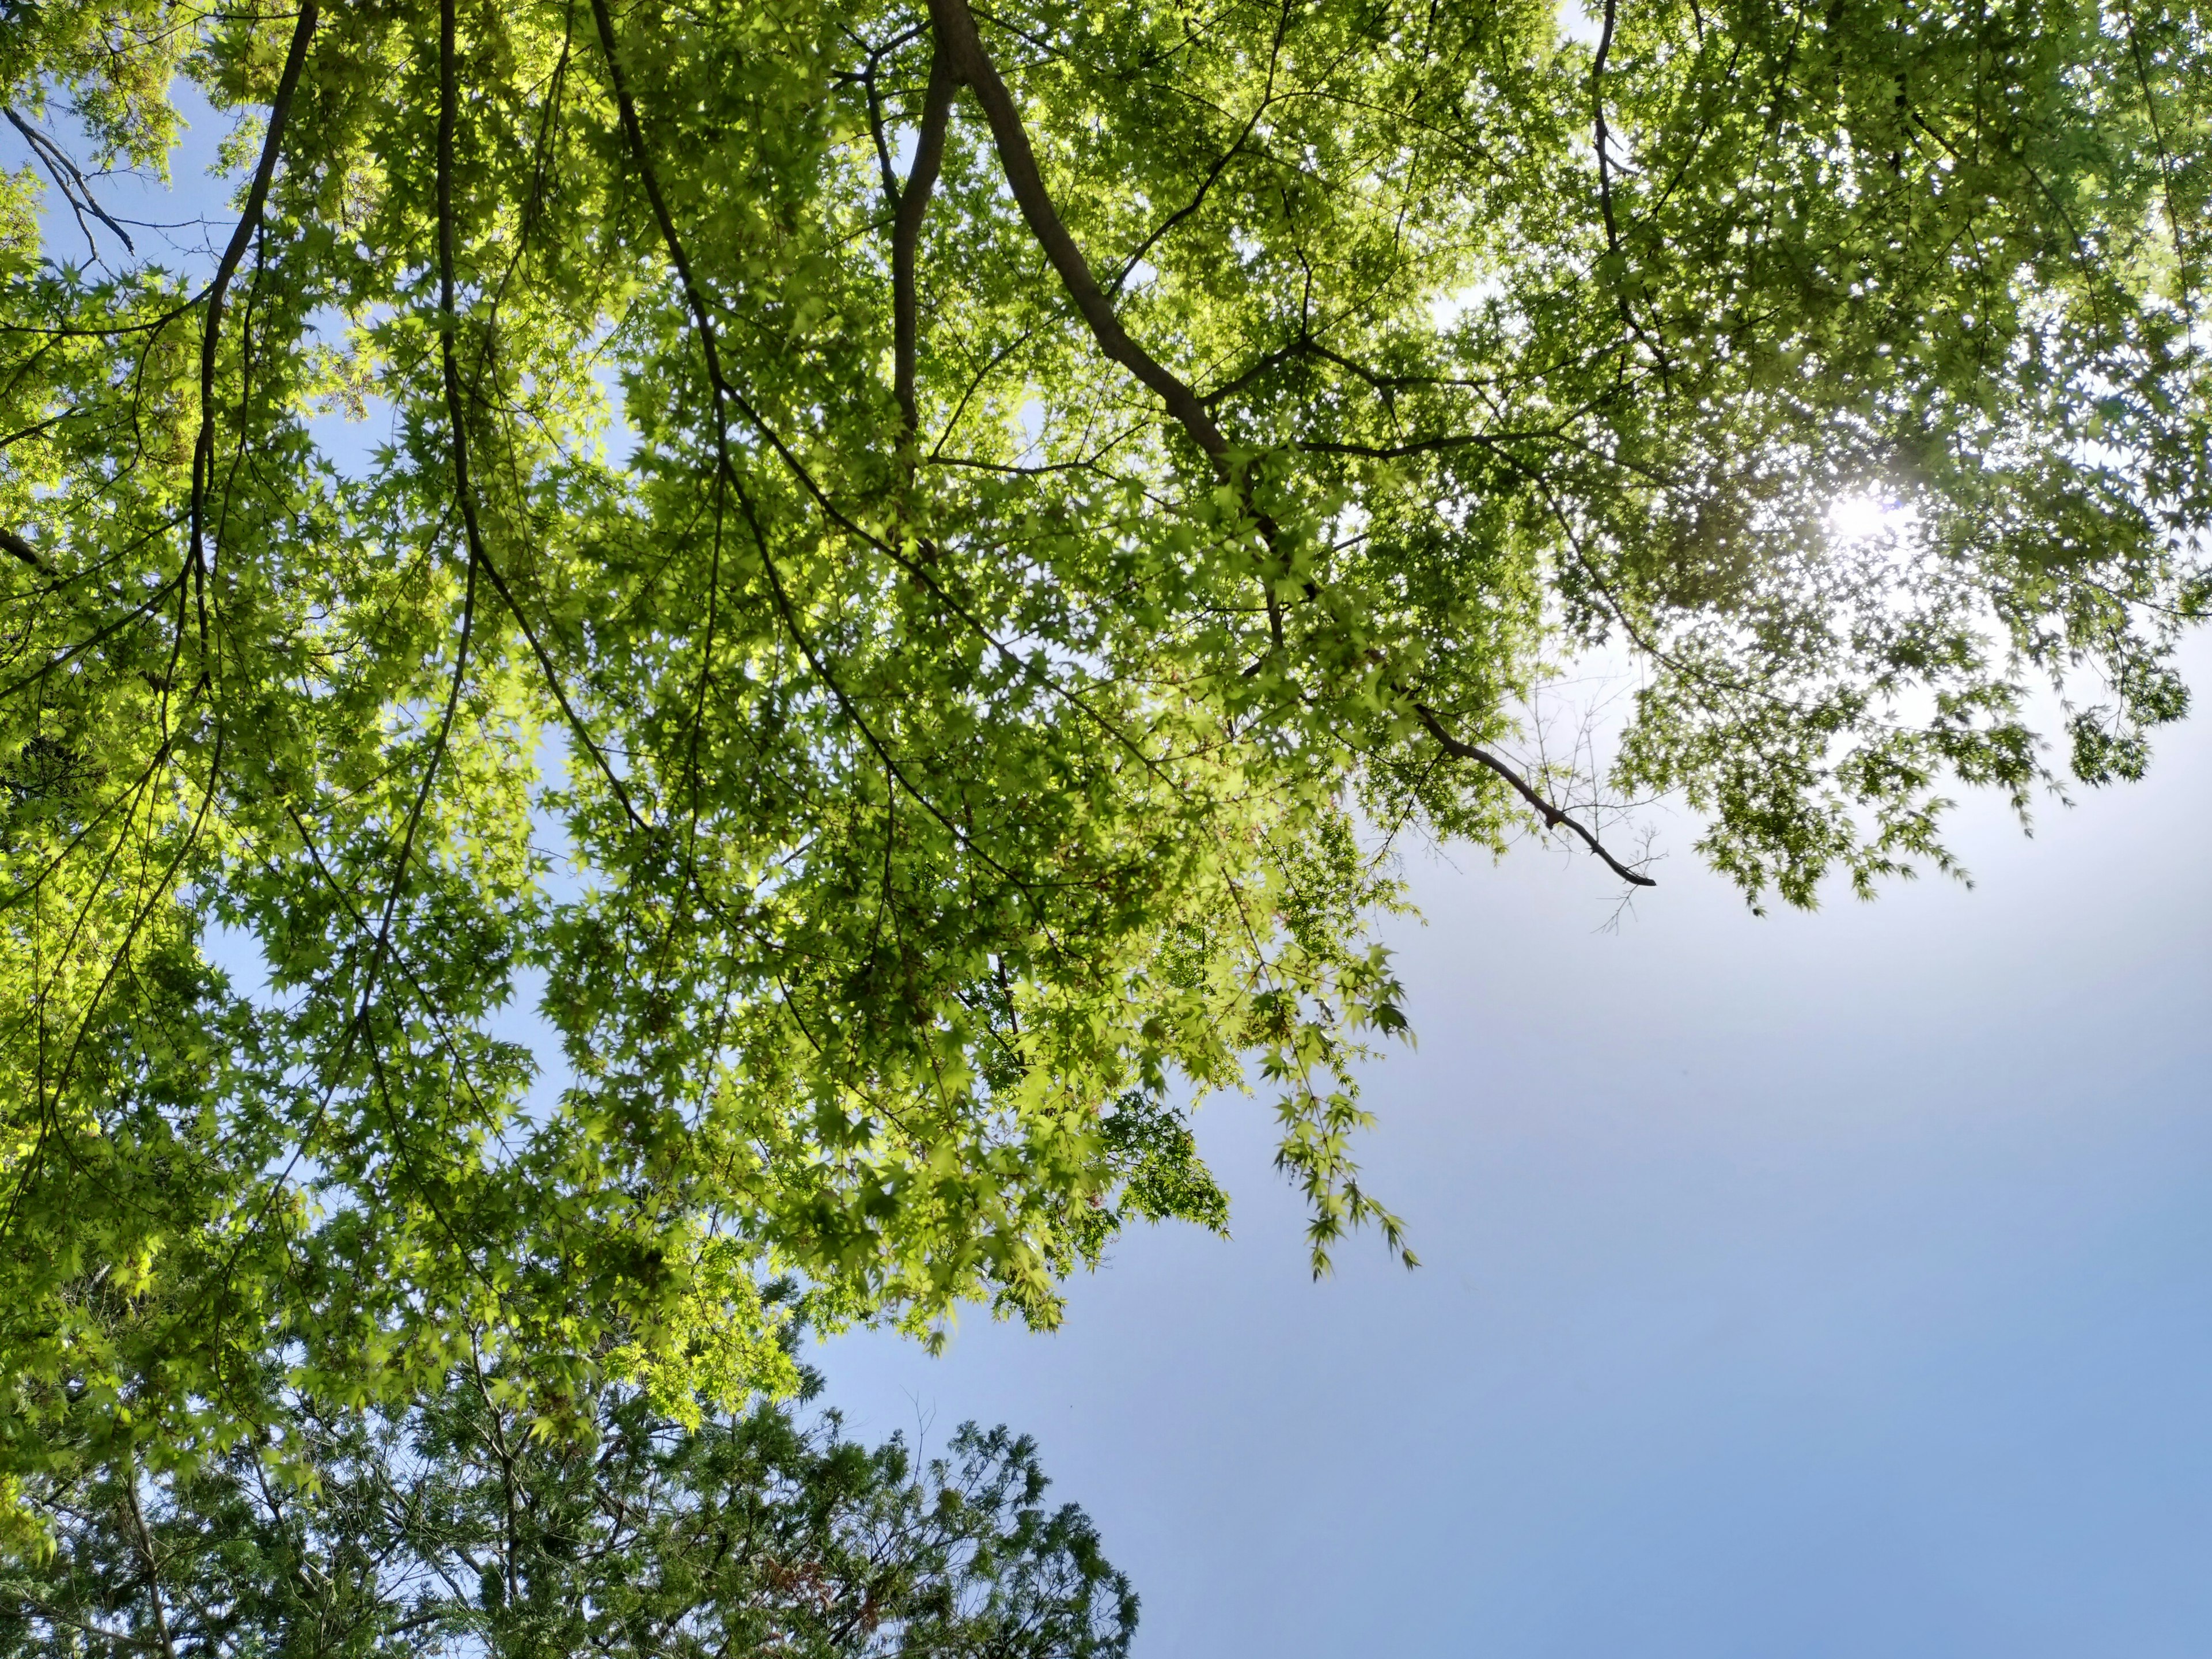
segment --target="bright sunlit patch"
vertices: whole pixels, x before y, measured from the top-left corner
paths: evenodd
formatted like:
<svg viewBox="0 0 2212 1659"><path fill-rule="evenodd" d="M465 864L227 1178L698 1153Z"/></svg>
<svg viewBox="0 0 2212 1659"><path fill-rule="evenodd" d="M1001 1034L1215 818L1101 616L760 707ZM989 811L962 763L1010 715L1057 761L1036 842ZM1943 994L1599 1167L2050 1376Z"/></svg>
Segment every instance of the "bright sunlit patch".
<svg viewBox="0 0 2212 1659"><path fill-rule="evenodd" d="M1485 301L1503 296L1506 291L1503 280L1493 273L1466 286L1433 296L1429 302L1432 326L1440 333L1454 329L1468 311Z"/></svg>
<svg viewBox="0 0 2212 1659"><path fill-rule="evenodd" d="M1838 545L1854 545L1878 540L1888 540L1903 535L1913 524L1917 515L1909 505L1895 497L1879 492L1865 492L1839 498L1829 507L1824 520L1830 540Z"/></svg>

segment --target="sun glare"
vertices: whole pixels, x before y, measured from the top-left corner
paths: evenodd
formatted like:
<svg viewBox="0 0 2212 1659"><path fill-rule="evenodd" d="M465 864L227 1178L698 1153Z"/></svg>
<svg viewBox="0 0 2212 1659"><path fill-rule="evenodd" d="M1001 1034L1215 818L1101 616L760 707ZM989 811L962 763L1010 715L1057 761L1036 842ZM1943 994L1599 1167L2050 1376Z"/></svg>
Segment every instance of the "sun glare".
<svg viewBox="0 0 2212 1659"><path fill-rule="evenodd" d="M1832 503L1824 520L1830 540L1841 547L1899 537L1910 528L1917 515L1909 505L1890 495L1872 490L1842 497Z"/></svg>

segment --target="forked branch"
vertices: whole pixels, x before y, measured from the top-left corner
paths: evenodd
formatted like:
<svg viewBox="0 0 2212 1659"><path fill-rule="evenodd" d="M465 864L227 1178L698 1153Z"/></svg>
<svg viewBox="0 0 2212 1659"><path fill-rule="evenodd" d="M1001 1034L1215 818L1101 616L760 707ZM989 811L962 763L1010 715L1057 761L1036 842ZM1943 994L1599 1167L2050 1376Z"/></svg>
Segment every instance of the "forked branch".
<svg viewBox="0 0 2212 1659"><path fill-rule="evenodd" d="M1494 773L1536 811L1548 830L1571 834L1622 880L1640 887L1656 887L1656 880L1625 865L1605 847L1595 833L1552 803L1514 767L1486 749L1468 743L1451 733L1431 708L1416 702L1411 705L1418 719L1443 750L1454 757L1479 763Z"/></svg>
<svg viewBox="0 0 2212 1659"><path fill-rule="evenodd" d="M1231 445L1192 388L1130 338L1082 252L1066 228L1042 181L1020 113L986 50L966 0L928 0L937 50L949 58L958 77L972 88L989 125L1005 176L1022 214L1106 357L1123 367L1155 393L1194 443L1218 463L1225 458Z"/></svg>
<svg viewBox="0 0 2212 1659"><path fill-rule="evenodd" d="M44 166L82 226L84 214L88 212L101 222L121 240L126 250L135 253L135 243L121 225L101 207L83 173L64 150L10 106L3 108L6 118L20 132L35 156Z"/></svg>
<svg viewBox="0 0 2212 1659"><path fill-rule="evenodd" d="M973 89L989 124L1001 166L1018 206L1105 356L1121 365L1158 396L1188 437L1219 465L1225 463L1230 447L1205 399L1130 338L1080 250L1064 225L1042 181L1019 112L984 46L968 0L928 0L939 60L949 58L958 77ZM1413 702L1415 715L1448 755L1482 765L1499 776L1536 811L1548 829L1576 836L1617 876L1635 886L1656 886L1655 879L1630 868L1610 852L1594 832L1556 806L1504 760L1450 733L1431 708ZM1267 589L1271 631L1280 646L1280 615L1272 582ZM1263 515L1255 514L1271 548L1276 542L1275 526ZM1309 578L1308 598L1317 592Z"/></svg>

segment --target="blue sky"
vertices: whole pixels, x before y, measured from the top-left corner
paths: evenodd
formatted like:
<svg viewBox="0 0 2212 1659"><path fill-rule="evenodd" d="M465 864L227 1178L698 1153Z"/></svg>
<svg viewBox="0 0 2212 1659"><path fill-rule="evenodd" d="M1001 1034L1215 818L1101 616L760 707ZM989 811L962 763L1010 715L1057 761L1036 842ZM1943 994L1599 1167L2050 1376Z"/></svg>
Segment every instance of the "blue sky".
<svg viewBox="0 0 2212 1659"><path fill-rule="evenodd" d="M2212 1650L2212 726L2199 720L2166 740L2150 782L2041 811L2031 842L1987 802L1959 818L1977 887L1929 879L1808 915L1753 918L1690 854L1691 823L1663 821L1663 884L1609 933L1610 890L1590 864L1546 851L1408 866L1430 925L1395 930L1421 1044L1370 1069L1366 1164L1425 1260L1408 1275L1362 1240L1320 1285L1304 1272L1297 1203L1268 1170L1266 1113L1256 1103L1209 1105L1200 1131L1237 1201L1231 1243L1181 1227L1131 1235L1103 1272L1074 1285L1066 1328L1043 1337L972 1316L942 1360L874 1333L836 1338L816 1356L857 1431L944 1436L969 1416L1036 1432L1059 1498L1084 1503L1145 1598L1140 1659L1234 1655L1550 1659L2199 1659ZM2212 652L2197 650L2194 683L2212 684Z"/></svg>

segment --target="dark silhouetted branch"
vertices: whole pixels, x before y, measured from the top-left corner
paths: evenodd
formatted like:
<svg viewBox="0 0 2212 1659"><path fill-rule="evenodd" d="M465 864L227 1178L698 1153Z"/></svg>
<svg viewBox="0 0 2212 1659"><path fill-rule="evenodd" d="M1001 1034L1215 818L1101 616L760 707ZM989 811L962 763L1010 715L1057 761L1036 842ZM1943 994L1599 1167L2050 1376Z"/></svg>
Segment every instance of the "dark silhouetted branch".
<svg viewBox="0 0 2212 1659"><path fill-rule="evenodd" d="M289 116L318 20L318 0L303 0L270 112L264 138L241 215L204 297L207 307L202 331L200 374L200 423L193 453L189 531L191 562L197 576L204 576L204 542L206 497L214 463L216 356L223 307L228 286L261 224Z"/></svg>
<svg viewBox="0 0 2212 1659"><path fill-rule="evenodd" d="M15 109L7 106L4 111L7 118L21 133L35 157L43 163L82 223L83 213L89 212L120 238L126 250L135 253L135 245L125 228L100 205L88 180L71 158L51 138L25 120Z"/></svg>
<svg viewBox="0 0 2212 1659"><path fill-rule="evenodd" d="M1104 355L1127 369L1162 399L1170 414L1202 452L1219 462L1231 447L1212 416L1189 386L1130 338L1073 239L1061 221L1042 179L1020 113L982 44L967 0L930 0L929 9L939 52L946 53L959 77L973 89L992 131L1000 164L1018 206Z"/></svg>
<svg viewBox="0 0 2212 1659"><path fill-rule="evenodd" d="M27 542L13 532L0 527L0 550L49 578L54 577L56 573L51 564Z"/></svg>
<svg viewBox="0 0 2212 1659"><path fill-rule="evenodd" d="M914 160L903 190L897 197L892 252L895 335L895 388L904 423L904 440L909 446L919 438L920 424L915 384L919 323L915 270L921 231L942 161L947 123L958 79L941 45L933 51L930 76Z"/></svg>
<svg viewBox="0 0 2212 1659"><path fill-rule="evenodd" d="M1416 716L1443 750L1454 757L1479 763L1496 774L1537 812L1548 829L1571 834L1620 878L1636 886L1654 887L1656 880L1627 866L1616 858L1591 830L1553 804L1509 763L1486 750L1458 738L1447 729L1432 709L1416 702L1412 706Z"/></svg>

